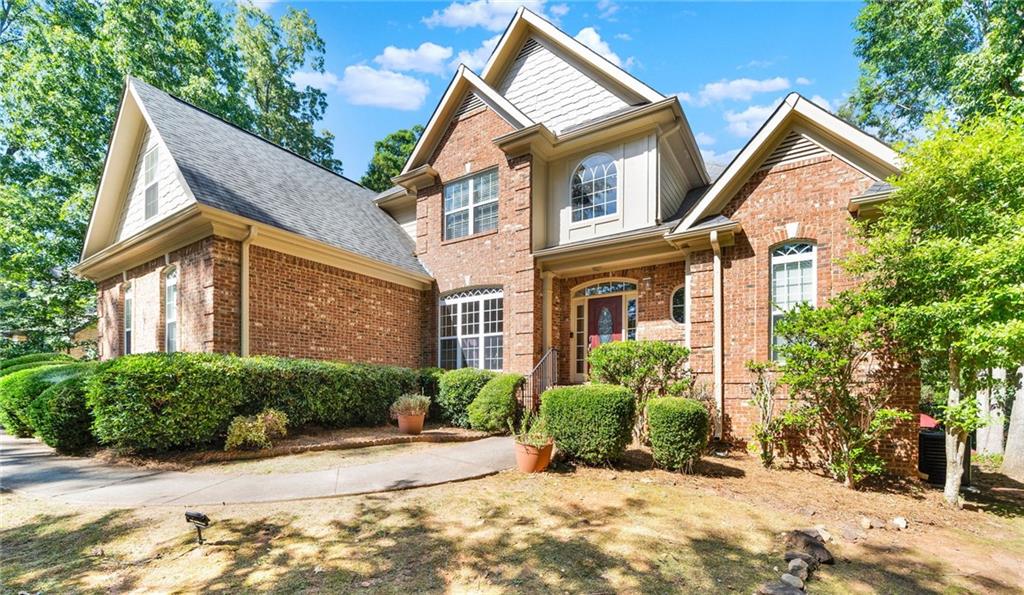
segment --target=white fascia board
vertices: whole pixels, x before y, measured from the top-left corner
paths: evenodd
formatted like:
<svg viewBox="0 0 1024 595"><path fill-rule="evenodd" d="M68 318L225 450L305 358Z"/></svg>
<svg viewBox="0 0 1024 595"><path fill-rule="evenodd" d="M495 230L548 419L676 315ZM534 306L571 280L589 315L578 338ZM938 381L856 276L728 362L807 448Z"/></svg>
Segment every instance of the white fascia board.
<svg viewBox="0 0 1024 595"><path fill-rule="evenodd" d="M464 65L460 65L452 80L438 104L414 148L401 173L405 174L420 165L427 147L432 146L432 138L441 132L437 129L447 122L451 103L460 99L467 86L473 87L490 106L513 126L520 128L532 125L532 121L515 106L486 83Z"/></svg>
<svg viewBox="0 0 1024 595"><path fill-rule="evenodd" d="M650 102L662 101L665 96L645 84L571 36L556 27L542 17L525 8L520 7L508 28L499 42L482 72L482 78L490 84L498 84L494 79L499 73L498 59L504 52L508 43L513 39L520 28L528 26L551 42L555 44L577 59L591 67L618 84Z"/></svg>

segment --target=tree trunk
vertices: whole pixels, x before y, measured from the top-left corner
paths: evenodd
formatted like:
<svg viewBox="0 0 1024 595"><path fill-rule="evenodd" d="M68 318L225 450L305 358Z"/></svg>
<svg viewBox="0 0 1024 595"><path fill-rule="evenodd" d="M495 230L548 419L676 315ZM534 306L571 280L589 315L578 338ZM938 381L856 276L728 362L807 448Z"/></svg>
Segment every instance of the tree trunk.
<svg viewBox="0 0 1024 595"><path fill-rule="evenodd" d="M976 396L979 414L984 417L987 417L991 409L992 397L993 396L991 370L986 370L985 375L985 379L987 387L977 391ZM977 448L979 453L985 453L985 449L990 438L990 434L992 427L990 423L980 427L976 431L976 440Z"/></svg>
<svg viewBox="0 0 1024 595"><path fill-rule="evenodd" d="M1001 470L1004 475L1024 483L1024 365L1021 365L1017 372L1016 393L1012 409L1006 441L1003 464Z"/></svg>
<svg viewBox="0 0 1024 595"><path fill-rule="evenodd" d="M989 416L989 422L986 429L984 442L979 439L978 448L980 454L993 455L1002 455L1004 451L1004 436L1005 416L1002 402L999 398L999 394L1003 392L1006 381L1006 369L998 368L992 371L992 382L987 392L988 408L981 411Z"/></svg>
<svg viewBox="0 0 1024 595"><path fill-rule="evenodd" d="M963 471L963 458L966 448L966 435L946 423L944 427L945 435L946 477L944 492L944 496L948 504L955 505L959 504L959 494ZM960 403L960 376L959 364L957 355L951 352L948 359L949 377L949 388L947 406L952 408Z"/></svg>

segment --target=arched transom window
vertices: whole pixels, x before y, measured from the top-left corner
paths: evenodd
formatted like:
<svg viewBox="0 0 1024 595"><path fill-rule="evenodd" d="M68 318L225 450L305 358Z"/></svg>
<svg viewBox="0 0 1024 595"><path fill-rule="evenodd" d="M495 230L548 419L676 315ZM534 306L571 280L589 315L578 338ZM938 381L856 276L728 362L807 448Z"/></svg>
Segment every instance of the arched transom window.
<svg viewBox="0 0 1024 595"><path fill-rule="evenodd" d="M617 213L617 168L614 160L609 155L601 153L590 156L583 160L573 173L571 180L571 194L572 222L578 222Z"/></svg>

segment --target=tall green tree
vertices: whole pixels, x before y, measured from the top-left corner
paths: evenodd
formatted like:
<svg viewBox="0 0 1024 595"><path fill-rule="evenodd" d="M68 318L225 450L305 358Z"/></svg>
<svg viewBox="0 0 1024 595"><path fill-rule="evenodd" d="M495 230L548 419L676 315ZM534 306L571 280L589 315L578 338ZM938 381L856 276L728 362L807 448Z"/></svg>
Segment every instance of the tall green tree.
<svg viewBox="0 0 1024 595"><path fill-rule="evenodd" d="M249 76L232 14L218 10L209 0L0 0L0 330L29 330L35 340L59 343L94 316L94 290L91 283L73 277L69 268L77 262L126 74L137 76L245 128L257 131L259 117L276 112L281 122L302 121L292 129L296 140L311 114L299 115L281 103L257 103ZM328 147L288 140L288 148L310 158L334 164ZM263 78L269 81L291 77L293 66L282 66L278 75L265 67ZM261 30L278 39L289 39L289 35L271 21ZM306 34L303 44L323 48Z"/></svg>
<svg viewBox="0 0 1024 595"><path fill-rule="evenodd" d="M235 23L235 38L238 44L243 65L246 93L254 109L254 130L265 138L340 173L343 163L333 157L333 135L328 131L315 132L315 125L322 119L327 106L326 94L319 89L309 86L299 89L291 79L301 68L323 73L325 44L317 33L316 24L306 11L289 7L285 15L277 22L265 12L248 4L242 4L239 8Z"/></svg>
<svg viewBox="0 0 1024 595"><path fill-rule="evenodd" d="M875 128L884 139L910 139L921 127L928 113L944 108L955 118L992 112L1003 97L1024 97L1024 4L1017 0L868 0L853 24L858 33L854 52L861 60L861 73L857 88L841 112L843 116L862 125Z"/></svg>
<svg viewBox="0 0 1024 595"><path fill-rule="evenodd" d="M409 129L401 129L388 135L374 144L374 154L365 174L360 181L362 185L375 191L382 192L392 186L391 178L399 174L410 156L424 129L422 125L415 125Z"/></svg>
<svg viewBox="0 0 1024 595"><path fill-rule="evenodd" d="M1024 358L1024 100L1006 103L993 114L972 116L956 124L939 115L928 119L928 137L906 149L904 174L894 181L896 188L878 220L861 227L867 251L853 261L854 271L869 276L868 284L891 314L897 336L926 360L942 363L948 395L941 411L946 433L947 477L945 496L950 503L957 503L968 434L986 422L978 413L975 391L983 388L984 370L995 367L1015 368Z"/></svg>

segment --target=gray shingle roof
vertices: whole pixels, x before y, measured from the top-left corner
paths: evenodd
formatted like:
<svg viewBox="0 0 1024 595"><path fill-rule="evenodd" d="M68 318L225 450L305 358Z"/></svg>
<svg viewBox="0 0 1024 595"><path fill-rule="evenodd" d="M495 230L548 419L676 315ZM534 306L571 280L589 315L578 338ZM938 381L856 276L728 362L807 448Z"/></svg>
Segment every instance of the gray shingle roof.
<svg viewBox="0 0 1024 595"><path fill-rule="evenodd" d="M414 243L394 220L373 202L375 193L345 178L139 80L132 78L131 82L151 119L196 198L202 204L244 217L419 274L427 273L414 255Z"/></svg>

